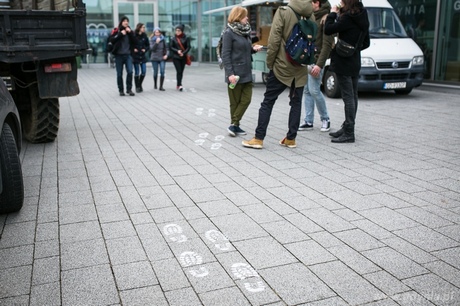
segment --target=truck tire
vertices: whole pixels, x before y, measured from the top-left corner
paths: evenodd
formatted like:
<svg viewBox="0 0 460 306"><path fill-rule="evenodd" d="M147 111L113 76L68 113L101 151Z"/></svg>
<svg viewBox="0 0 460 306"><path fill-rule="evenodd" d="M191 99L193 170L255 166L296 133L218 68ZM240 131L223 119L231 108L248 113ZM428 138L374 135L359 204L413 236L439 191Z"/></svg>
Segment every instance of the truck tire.
<svg viewBox="0 0 460 306"><path fill-rule="evenodd" d="M22 171L20 161L14 136L9 124L5 123L2 128L0 139L0 159L2 191L0 195L0 214L19 211L22 208L24 199L24 189Z"/></svg>
<svg viewBox="0 0 460 306"><path fill-rule="evenodd" d="M54 141L57 136L59 127L59 101L57 98L39 99L38 87L31 86L29 90L30 98L30 111L21 113L21 120L23 124L23 133L25 138L32 143L45 143Z"/></svg>
<svg viewBox="0 0 460 306"><path fill-rule="evenodd" d="M407 95L411 93L412 89L413 88L407 88L405 89L397 89L395 90L395 94L400 95Z"/></svg>
<svg viewBox="0 0 460 306"><path fill-rule="evenodd" d="M341 95L341 91L338 82L337 77L335 73L328 70L327 70L324 77L323 81L325 93L326 93L327 97L332 98L339 98Z"/></svg>

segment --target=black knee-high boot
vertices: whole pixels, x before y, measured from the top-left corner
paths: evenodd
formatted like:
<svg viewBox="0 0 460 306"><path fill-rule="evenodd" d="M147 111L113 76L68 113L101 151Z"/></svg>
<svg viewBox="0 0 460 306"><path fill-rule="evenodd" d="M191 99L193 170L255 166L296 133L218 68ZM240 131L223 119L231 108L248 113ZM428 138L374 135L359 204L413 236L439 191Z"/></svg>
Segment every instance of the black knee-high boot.
<svg viewBox="0 0 460 306"><path fill-rule="evenodd" d="M141 93L143 90L142 84L145 77L145 75L140 75L139 82L139 87Z"/></svg>
<svg viewBox="0 0 460 306"><path fill-rule="evenodd" d="M139 76L134 76L135 85L136 89L137 94L138 93L140 92L139 83Z"/></svg>
<svg viewBox="0 0 460 306"><path fill-rule="evenodd" d="M154 81L154 89L157 89L157 81L158 77L156 76L153 77Z"/></svg>
<svg viewBox="0 0 460 306"><path fill-rule="evenodd" d="M163 87L165 77L163 76L161 76L160 79L160 89L158 90L162 91L166 91L165 90Z"/></svg>

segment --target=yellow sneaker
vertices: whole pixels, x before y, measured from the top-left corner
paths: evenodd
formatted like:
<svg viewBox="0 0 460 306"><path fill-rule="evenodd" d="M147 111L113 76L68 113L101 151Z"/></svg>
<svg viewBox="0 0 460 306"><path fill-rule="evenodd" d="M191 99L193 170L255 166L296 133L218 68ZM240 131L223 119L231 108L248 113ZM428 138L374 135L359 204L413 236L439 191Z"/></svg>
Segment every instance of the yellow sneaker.
<svg viewBox="0 0 460 306"><path fill-rule="evenodd" d="M281 140L279 142L280 145L285 146L291 148L296 148L296 143L295 139L291 140L290 140L285 137Z"/></svg>
<svg viewBox="0 0 460 306"><path fill-rule="evenodd" d="M247 147L257 149L262 149L263 147L263 140L260 140L255 137L248 141L246 140L242 141L242 145L245 147Z"/></svg>

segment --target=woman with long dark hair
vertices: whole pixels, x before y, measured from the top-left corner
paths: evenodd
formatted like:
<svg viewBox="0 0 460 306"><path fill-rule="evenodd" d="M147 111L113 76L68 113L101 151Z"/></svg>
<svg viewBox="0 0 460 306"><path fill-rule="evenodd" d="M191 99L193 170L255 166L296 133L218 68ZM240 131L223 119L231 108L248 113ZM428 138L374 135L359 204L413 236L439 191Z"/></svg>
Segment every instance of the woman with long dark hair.
<svg viewBox="0 0 460 306"><path fill-rule="evenodd" d="M184 32L185 26L183 24L175 26L175 36L171 39L170 46L170 54L172 57L174 66L176 70L176 89L179 91L183 91L182 81L183 77L183 73L185 68L186 62L186 57L189 52L191 47L190 42L190 38L186 36Z"/></svg>
<svg viewBox="0 0 460 306"><path fill-rule="evenodd" d="M147 63L146 54L147 50L149 50L149 41L147 36L145 32L146 29L144 23L138 23L135 30L135 41L136 43L132 51L132 55L134 68L134 72L135 76L134 77L136 89L138 93L143 91L142 84L146 74L146 61Z"/></svg>
<svg viewBox="0 0 460 306"><path fill-rule="evenodd" d="M334 47L331 52L331 62L330 69L337 75L337 79L341 90L342 98L344 102L345 120L340 130L328 134L333 137L332 142L337 143L355 142L355 136L354 132L356 115L358 106L358 92L357 92L359 72L361 68L361 56L360 51L368 48L370 44L369 31L369 22L367 12L359 0L342 0L340 5L333 6L330 13L327 17L325 23L325 34L330 35L337 34L340 39L353 46L357 47L353 55L349 57L344 57L339 55Z"/></svg>

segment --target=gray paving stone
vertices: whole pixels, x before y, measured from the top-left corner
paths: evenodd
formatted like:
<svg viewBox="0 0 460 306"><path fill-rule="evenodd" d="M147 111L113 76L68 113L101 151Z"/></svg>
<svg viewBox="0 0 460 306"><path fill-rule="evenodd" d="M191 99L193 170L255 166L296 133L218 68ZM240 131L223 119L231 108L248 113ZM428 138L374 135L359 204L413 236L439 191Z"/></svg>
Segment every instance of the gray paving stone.
<svg viewBox="0 0 460 306"><path fill-rule="evenodd" d="M308 236L289 222L282 220L284 221L278 221L261 224L262 227L274 238L280 243L283 244L302 241L308 240L309 238Z"/></svg>
<svg viewBox="0 0 460 306"><path fill-rule="evenodd" d="M220 289L227 288L235 285L234 283L222 267L216 262L211 262L207 263L204 260L202 264L189 267L184 267L184 271L194 289L198 294L210 291L214 291Z"/></svg>
<svg viewBox="0 0 460 306"><path fill-rule="evenodd" d="M49 222L47 223L40 223L37 225L36 236L35 241L40 241L58 239L58 223L56 222Z"/></svg>
<svg viewBox="0 0 460 306"><path fill-rule="evenodd" d="M308 269L303 265L299 263L294 263L279 267L274 267L261 270L260 273L263 277L280 297L284 301L289 305L300 304L332 297L336 295L332 290Z"/></svg>
<svg viewBox="0 0 460 306"><path fill-rule="evenodd" d="M163 290L167 292L170 291L176 291L182 288L190 286L190 283L178 261L174 258L170 258L168 259L155 261L153 266L156 276L157 276Z"/></svg>
<svg viewBox="0 0 460 306"><path fill-rule="evenodd" d="M380 267L373 262L364 257L361 252L359 252L348 246L343 244L343 245L328 247L327 250L335 256L341 261L347 265L359 274L371 273L372 272L379 271Z"/></svg>
<svg viewBox="0 0 460 306"><path fill-rule="evenodd" d="M337 215L330 211L323 208L319 208L315 209L311 209L302 211L302 213L319 225L324 228L328 231L333 232L341 231L354 228L354 226Z"/></svg>
<svg viewBox="0 0 460 306"><path fill-rule="evenodd" d="M0 249L11 247L21 246L25 245L34 244L35 228L35 222L31 221L27 222L15 223L9 224L5 224L1 238L0 243Z"/></svg>
<svg viewBox="0 0 460 306"><path fill-rule="evenodd" d="M52 257L34 260L33 266L32 283L33 286L49 283L60 282L60 266L59 257L55 256L56 257Z"/></svg>
<svg viewBox="0 0 460 306"><path fill-rule="evenodd" d="M365 274L364 277L377 288L389 296L393 296L393 295L409 291L411 289L404 284L404 283L385 271L378 271L373 273Z"/></svg>
<svg viewBox="0 0 460 306"><path fill-rule="evenodd" d="M396 238L384 239L382 241L383 243L404 255L417 263L421 264L434 261L436 257L425 251L405 240L398 237L394 237Z"/></svg>
<svg viewBox="0 0 460 306"><path fill-rule="evenodd" d="M460 247L454 247L456 248L452 248L444 250L433 252L431 254L435 256L450 264L456 268L460 270L460 263L458 259L458 255L460 251Z"/></svg>
<svg viewBox="0 0 460 306"><path fill-rule="evenodd" d="M108 240L106 240L107 249L112 265L118 265L140 261L148 259L144 250L138 237L136 236L132 236L130 237L119 238Z"/></svg>
<svg viewBox="0 0 460 306"><path fill-rule="evenodd" d="M31 290L30 299L30 304L27 305L35 306L47 305L48 306L57 306L61 305L61 301L60 282L52 282L54 283L49 283L37 285L32 286ZM20 305L22 306L28 304L26 303ZM14 305L19 305L18 303Z"/></svg>
<svg viewBox="0 0 460 306"><path fill-rule="evenodd" d="M385 207L381 207L383 208L378 208L366 210L360 212L363 216L375 223L390 231L414 227L420 224L395 211Z"/></svg>
<svg viewBox="0 0 460 306"><path fill-rule="evenodd" d="M363 210L380 207L383 205L369 198L351 190L344 189L336 191L336 190L326 192L323 194L335 201L341 205L354 211L359 212Z"/></svg>
<svg viewBox="0 0 460 306"><path fill-rule="evenodd" d="M244 214L232 214L232 215L212 217L211 220L227 238L231 241L236 241L266 236L269 234L262 229L259 225Z"/></svg>
<svg viewBox="0 0 460 306"><path fill-rule="evenodd" d="M63 271L73 269L86 267L95 265L99 265L108 263L109 261L106 248L103 239L95 239L93 240L75 241L61 244L61 268Z"/></svg>
<svg viewBox="0 0 460 306"><path fill-rule="evenodd" d="M231 287L204 293L200 294L199 295L202 301L203 301L203 305L211 306L215 305L228 306L242 306L251 305L238 288L234 287Z"/></svg>
<svg viewBox="0 0 460 306"><path fill-rule="evenodd" d="M0 270L2 276L0 279L0 299L15 296L29 294L30 292L31 281L32 269L32 265L27 265L5 269Z"/></svg>
<svg viewBox="0 0 460 306"><path fill-rule="evenodd" d="M232 242L236 249L248 260L249 264L256 269L262 269L275 266L284 265L297 262L297 259L285 249L281 244L270 237L265 237L261 238L257 238L240 241Z"/></svg>
<svg viewBox="0 0 460 306"><path fill-rule="evenodd" d="M10 268L25 265L29 265L33 263L33 245L27 245L23 246L0 249L0 269Z"/></svg>
<svg viewBox="0 0 460 306"><path fill-rule="evenodd" d="M67 206L61 208L59 214L60 224L68 224L72 223L90 221L94 221L98 219L95 207L93 204L81 204L83 205Z"/></svg>
<svg viewBox="0 0 460 306"><path fill-rule="evenodd" d="M56 256L60 255L59 242L59 240L48 240L46 241L38 242L35 244L35 248L33 256L34 256L34 259L45 258L45 257Z"/></svg>
<svg viewBox="0 0 460 306"><path fill-rule="evenodd" d="M101 225L95 220L93 221L81 222L61 225L59 228L60 234L59 232L60 241L63 243L71 243L69 242L97 239L102 238Z"/></svg>
<svg viewBox="0 0 460 306"><path fill-rule="evenodd" d="M355 212L347 208L344 208L340 209L328 209L331 210L335 213L333 214L335 214L343 219L348 222L350 222L358 220L364 220L362 216Z"/></svg>
<svg viewBox="0 0 460 306"><path fill-rule="evenodd" d="M428 227L432 228L445 227L443 226L453 225L453 223L426 210L426 208L414 207L409 207L411 208L398 209L397 212L402 214Z"/></svg>
<svg viewBox="0 0 460 306"><path fill-rule="evenodd" d="M385 246L385 245L365 232L359 229L350 229L352 230L347 230L340 232L334 233L334 235L352 248L358 251L362 251L366 250L373 249Z"/></svg>
<svg viewBox="0 0 460 306"><path fill-rule="evenodd" d="M432 262L422 265L433 273L441 277L445 280L460 288L460 270L453 267L441 261L434 261L436 262Z"/></svg>
<svg viewBox="0 0 460 306"><path fill-rule="evenodd" d="M299 304L302 306L327 306L331 305L338 306L345 306L349 305L349 304L339 297L334 297L328 298L321 300L304 304Z"/></svg>
<svg viewBox="0 0 460 306"><path fill-rule="evenodd" d="M152 216L152 217L156 223L175 222L177 222L184 219L184 217L179 210L175 207L164 207L166 208L161 208L149 210Z"/></svg>
<svg viewBox="0 0 460 306"><path fill-rule="evenodd" d="M123 220L125 221L119 221L101 224L102 232L104 236L104 239L111 239L127 237L134 236L136 235L136 232L132 223L128 220Z"/></svg>
<svg viewBox="0 0 460 306"><path fill-rule="evenodd" d="M360 229L379 240L387 238L390 238L397 237L389 231L382 227L366 219L364 219L362 220L351 221L351 223Z"/></svg>
<svg viewBox="0 0 460 306"><path fill-rule="evenodd" d="M380 267L400 280L411 277L427 273L428 271L420 265L390 248L386 247L384 248L378 249L362 252L363 255Z"/></svg>
<svg viewBox="0 0 460 306"><path fill-rule="evenodd" d="M410 291L392 296L392 299L398 303L398 305L404 305L402 306L411 305L431 306L436 305L427 300L421 295L414 291Z"/></svg>
<svg viewBox="0 0 460 306"><path fill-rule="evenodd" d="M170 306L201 306L202 304L197 295L192 288L188 287L189 288L184 288L165 292L166 297Z"/></svg>
<svg viewBox="0 0 460 306"><path fill-rule="evenodd" d="M434 304L439 305L458 305L460 301L460 289L445 281L436 275L430 274L423 275L414 277L404 280L404 283L423 296Z"/></svg>
<svg viewBox="0 0 460 306"><path fill-rule="evenodd" d="M395 234L412 243L422 249L428 252L436 251L460 246L460 243L449 238L431 229L424 226L418 226L420 227L409 228L393 232L396 233Z"/></svg>
<svg viewBox="0 0 460 306"><path fill-rule="evenodd" d="M120 187L119 189L122 200L128 213L135 213L146 212L147 208L135 189L132 187Z"/></svg>
<svg viewBox="0 0 460 306"><path fill-rule="evenodd" d="M65 271L62 272L62 305L106 305L119 303L117 291L111 270L108 264L102 265ZM85 281L81 281L83 278Z"/></svg>
<svg viewBox="0 0 460 306"><path fill-rule="evenodd" d="M201 189L193 190L188 190L187 193L190 198L196 203L206 202L211 201L225 200L226 198L221 192L213 188L205 188Z"/></svg>
<svg viewBox="0 0 460 306"><path fill-rule="evenodd" d="M313 272L335 292L351 305L362 304L385 298L385 294L376 288L371 284L340 261L335 261L316 265L309 267Z"/></svg>
<svg viewBox="0 0 460 306"><path fill-rule="evenodd" d="M140 262L135 262L127 264L112 266L113 269L118 290L126 290L131 289L151 286L159 284L151 265L149 261L142 261Z"/></svg>
<svg viewBox="0 0 460 306"><path fill-rule="evenodd" d="M312 240L297 242L296 243L286 244L285 247L297 258L303 263L307 266L330 261L336 260L336 257L334 256L319 244Z"/></svg>
<svg viewBox="0 0 460 306"><path fill-rule="evenodd" d="M127 220L129 219L129 215L124 205L120 202L114 202L113 204L99 205L96 206L97 214L101 224L109 222L113 222L118 221ZM141 213L143 212L138 212Z"/></svg>
<svg viewBox="0 0 460 306"><path fill-rule="evenodd" d="M337 246L342 246L344 242L342 242L334 236L328 232L324 231L319 232L311 233L309 235L313 240L317 242L322 246L326 248Z"/></svg>

